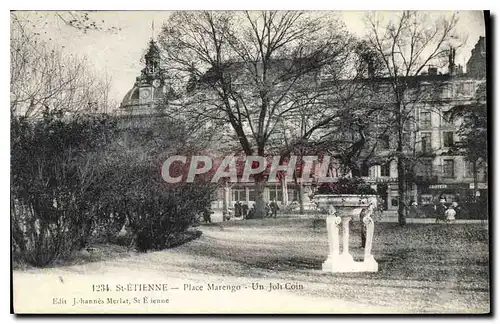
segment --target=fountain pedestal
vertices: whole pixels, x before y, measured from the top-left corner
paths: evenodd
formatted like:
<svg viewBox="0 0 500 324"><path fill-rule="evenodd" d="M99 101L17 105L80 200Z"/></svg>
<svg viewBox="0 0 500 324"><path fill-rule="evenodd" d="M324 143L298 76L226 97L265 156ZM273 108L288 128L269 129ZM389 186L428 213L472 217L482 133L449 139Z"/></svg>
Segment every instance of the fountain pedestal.
<svg viewBox="0 0 500 324"><path fill-rule="evenodd" d="M326 223L328 238L329 253L327 258L322 265L322 270L326 272L378 272L378 264L371 253L372 244L373 242L374 224L371 213L377 202L376 197L372 196L342 195L320 195L314 198L317 204L328 212ZM355 262L349 251L349 227L352 216L359 215L363 207L367 209L363 222L366 227L366 238L364 258L363 262ZM342 226L342 251L340 251L340 226Z"/></svg>

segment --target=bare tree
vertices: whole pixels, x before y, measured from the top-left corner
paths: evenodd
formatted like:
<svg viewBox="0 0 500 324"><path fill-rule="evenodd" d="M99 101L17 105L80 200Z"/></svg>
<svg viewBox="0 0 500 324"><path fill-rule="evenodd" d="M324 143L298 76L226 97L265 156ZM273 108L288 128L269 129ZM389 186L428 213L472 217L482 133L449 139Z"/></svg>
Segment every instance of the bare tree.
<svg viewBox="0 0 500 324"><path fill-rule="evenodd" d="M371 48L378 53L382 60L384 73L386 77L385 83L389 86L385 94L391 116L391 127L396 133L396 154L398 174L398 185L399 203L398 218L400 225L405 225L405 165L404 140L403 136L405 125L412 120L416 108L421 103L429 101L429 92L439 93L437 83L431 83L425 93L419 92L420 87L414 84L419 81L414 77L419 76L429 64L433 64L437 68L441 67L448 57L450 46L457 46L457 38L454 32L458 19L454 14L449 18L442 17L438 19L431 17L427 13L406 11L399 14L397 18L384 21L383 17L373 14L368 15L367 20L368 33L367 40Z"/></svg>
<svg viewBox="0 0 500 324"><path fill-rule="evenodd" d="M160 42L164 50L166 67L172 78L171 83L177 87L177 91L185 93L177 106L169 107L180 116L186 116L195 124L230 125L244 154L265 156L281 127L304 113L306 106L312 116L312 111L321 112L300 136L308 138L317 130L326 128L338 115L333 107L318 104L326 89L318 84L319 78L326 67L334 65L341 66L347 62L351 39L336 20L317 14L308 15L302 12L265 12L175 12L163 27ZM257 198L257 210L263 214L263 173L255 176Z"/></svg>
<svg viewBox="0 0 500 324"><path fill-rule="evenodd" d="M77 112L81 111L90 112L106 112L109 102L108 94L111 80L108 75L101 77L94 72L86 59L66 54L59 48L44 41L32 27L29 20L18 16L14 11L11 15L11 41L10 45L11 63L11 76L10 85L11 102L10 106L11 114L19 114L29 117L38 115L44 110L48 109L69 112Z"/></svg>

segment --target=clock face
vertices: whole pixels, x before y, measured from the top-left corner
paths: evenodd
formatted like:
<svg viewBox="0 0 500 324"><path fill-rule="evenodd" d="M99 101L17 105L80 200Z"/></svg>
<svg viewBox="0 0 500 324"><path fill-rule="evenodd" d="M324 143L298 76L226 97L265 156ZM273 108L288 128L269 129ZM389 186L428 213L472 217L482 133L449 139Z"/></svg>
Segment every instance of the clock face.
<svg viewBox="0 0 500 324"><path fill-rule="evenodd" d="M145 99L149 97L150 97L150 91L149 89L146 89L142 90L140 94L141 96L141 98Z"/></svg>
<svg viewBox="0 0 500 324"><path fill-rule="evenodd" d="M155 79L152 84L155 88L158 88L161 84L160 80L156 79Z"/></svg>

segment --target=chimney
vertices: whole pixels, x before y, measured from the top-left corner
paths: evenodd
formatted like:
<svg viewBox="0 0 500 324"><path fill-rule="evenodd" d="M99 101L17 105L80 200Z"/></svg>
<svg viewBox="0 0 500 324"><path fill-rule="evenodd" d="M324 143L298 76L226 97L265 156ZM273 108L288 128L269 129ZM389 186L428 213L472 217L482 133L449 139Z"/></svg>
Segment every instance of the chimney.
<svg viewBox="0 0 500 324"><path fill-rule="evenodd" d="M449 75L455 75L456 73L456 68L455 61L456 49L455 49L452 47L450 47L449 54L449 60L448 71Z"/></svg>

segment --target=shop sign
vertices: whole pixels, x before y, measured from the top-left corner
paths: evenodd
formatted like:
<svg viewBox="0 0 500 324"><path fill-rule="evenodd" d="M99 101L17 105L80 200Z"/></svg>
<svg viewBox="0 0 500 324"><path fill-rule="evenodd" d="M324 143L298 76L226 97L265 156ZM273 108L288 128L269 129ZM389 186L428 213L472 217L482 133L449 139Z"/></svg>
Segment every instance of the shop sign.
<svg viewBox="0 0 500 324"><path fill-rule="evenodd" d="M472 189L488 189L488 187L487 183L477 183L477 188L474 188L474 183L470 183L470 184L469 188Z"/></svg>
<svg viewBox="0 0 500 324"><path fill-rule="evenodd" d="M437 184L429 185L429 189L466 189L470 187L465 183L455 183L453 184ZM471 186L470 188L472 188Z"/></svg>
<svg viewBox="0 0 500 324"><path fill-rule="evenodd" d="M437 184L435 185L429 185L429 189L447 189L448 187L448 185L446 184Z"/></svg>
<svg viewBox="0 0 500 324"><path fill-rule="evenodd" d="M377 183L386 183L397 182L398 180L397 178L391 177L366 177L368 178L364 178L366 182Z"/></svg>

